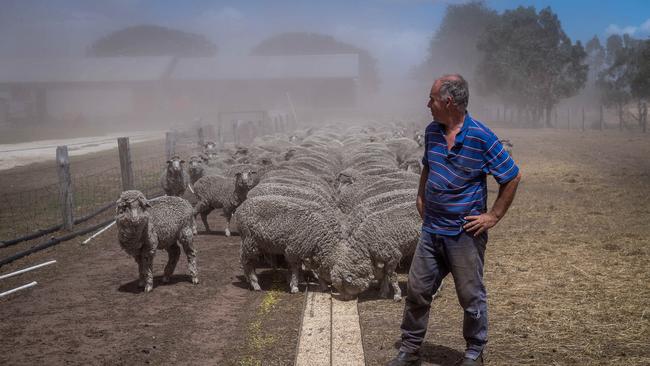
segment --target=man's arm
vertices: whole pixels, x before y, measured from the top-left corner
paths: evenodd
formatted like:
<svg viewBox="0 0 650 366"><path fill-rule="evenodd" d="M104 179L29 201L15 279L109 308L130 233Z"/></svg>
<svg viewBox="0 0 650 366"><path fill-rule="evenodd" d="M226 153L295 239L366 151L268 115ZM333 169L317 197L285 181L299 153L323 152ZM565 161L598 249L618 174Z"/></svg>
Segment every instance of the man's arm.
<svg viewBox="0 0 650 366"><path fill-rule="evenodd" d="M428 180L429 168L427 164L425 164L422 169L419 183L419 187L417 196L416 201L416 206L419 214L424 221L425 196L425 192L427 180Z"/></svg>
<svg viewBox="0 0 650 366"><path fill-rule="evenodd" d="M468 232L473 232L474 236L478 235L496 225L505 215L514 199L518 185L522 176L520 171L515 178L499 186L499 190L498 195L493 205L492 209L485 213L477 216L466 216L465 219L469 221L463 228Z"/></svg>

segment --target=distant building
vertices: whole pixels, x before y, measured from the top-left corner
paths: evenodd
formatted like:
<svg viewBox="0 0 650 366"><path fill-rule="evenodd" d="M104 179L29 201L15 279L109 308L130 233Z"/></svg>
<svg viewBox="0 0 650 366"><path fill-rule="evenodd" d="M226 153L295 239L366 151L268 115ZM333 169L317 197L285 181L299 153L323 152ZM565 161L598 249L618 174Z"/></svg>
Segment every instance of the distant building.
<svg viewBox="0 0 650 366"><path fill-rule="evenodd" d="M222 113L256 110L288 110L290 98L298 111L355 108L359 67L358 56L354 54L339 55L257 56L250 56L238 59L214 58L132 57L39 60L29 59L0 59L0 124L39 123L76 120L80 123L99 121L145 119L192 120L198 117L210 118Z"/></svg>

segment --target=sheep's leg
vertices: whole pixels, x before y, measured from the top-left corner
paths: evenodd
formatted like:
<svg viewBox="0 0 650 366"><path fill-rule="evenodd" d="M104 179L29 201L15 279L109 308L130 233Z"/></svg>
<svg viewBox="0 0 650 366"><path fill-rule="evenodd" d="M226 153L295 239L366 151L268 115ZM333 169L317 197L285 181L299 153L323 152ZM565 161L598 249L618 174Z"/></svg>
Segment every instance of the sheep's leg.
<svg viewBox="0 0 650 366"><path fill-rule="evenodd" d="M398 262L393 263L386 263L384 268L385 274L383 279L381 283L380 296L384 298L388 298L390 293L390 288L391 286L395 292L393 297L395 301L401 301L401 290L399 287L397 279L397 275L395 271Z"/></svg>
<svg viewBox="0 0 650 366"><path fill-rule="evenodd" d="M230 225L231 217L229 216L227 217L226 218L226 222L225 235L226 237L230 237L231 235L230 229Z"/></svg>
<svg viewBox="0 0 650 366"><path fill-rule="evenodd" d="M153 289L153 261L154 253L146 251L141 254L141 260L143 269L143 273L145 282L145 290L144 288L145 293L151 292Z"/></svg>
<svg viewBox="0 0 650 366"><path fill-rule="evenodd" d="M232 216L233 211L224 207L223 212L223 214L226 220L225 235L226 237L230 237L231 236L230 227L230 223Z"/></svg>
<svg viewBox="0 0 650 366"><path fill-rule="evenodd" d="M258 278L255 272L255 267L249 262L247 262L247 263L243 265L244 272L247 279L248 279L251 286L254 291L259 291L262 289L261 288L258 282Z"/></svg>
<svg viewBox="0 0 650 366"><path fill-rule="evenodd" d="M200 214L203 223L206 231L210 233L209 223L208 225L207 217L208 215L211 211L209 207L208 208L208 203L204 200L200 200L196 205L194 210L195 214L195 215Z"/></svg>
<svg viewBox="0 0 650 366"><path fill-rule="evenodd" d="M396 301L401 301L402 297L401 296L401 290L399 286L397 274L393 271L390 276L390 282L394 292L393 299Z"/></svg>
<svg viewBox="0 0 650 366"><path fill-rule="evenodd" d="M179 259L180 255L180 247L176 244L171 244L166 250L168 254L168 261L165 267L164 271L163 282L168 283L174 271Z"/></svg>
<svg viewBox="0 0 650 366"><path fill-rule="evenodd" d="M299 291L299 286L298 288L299 281L300 265L293 262L288 261L290 270L290 278L289 282L290 290L291 293L298 293Z"/></svg>
<svg viewBox="0 0 650 366"><path fill-rule="evenodd" d="M187 258L188 264L188 268L193 284L199 284L198 273L198 269L196 261L196 250L193 244L193 233L191 227L186 227L183 231L180 240L179 240L182 245Z"/></svg>
<svg viewBox="0 0 650 366"><path fill-rule="evenodd" d="M143 267L141 258L140 254L136 254L134 257L135 260L138 265L138 270L139 276L138 283L138 287L141 288L145 287L145 276L144 267Z"/></svg>

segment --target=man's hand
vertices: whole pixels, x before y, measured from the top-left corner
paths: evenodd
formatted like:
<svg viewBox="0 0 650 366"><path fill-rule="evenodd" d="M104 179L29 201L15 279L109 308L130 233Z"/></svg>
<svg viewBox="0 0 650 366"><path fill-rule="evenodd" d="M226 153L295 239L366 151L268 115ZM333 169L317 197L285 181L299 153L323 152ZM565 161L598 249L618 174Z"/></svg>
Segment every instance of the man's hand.
<svg viewBox="0 0 650 366"><path fill-rule="evenodd" d="M473 233L473 236L476 236L484 232L493 227L497 224L499 220L495 214L489 212L476 216L467 216L463 219L470 221L462 227L468 232Z"/></svg>

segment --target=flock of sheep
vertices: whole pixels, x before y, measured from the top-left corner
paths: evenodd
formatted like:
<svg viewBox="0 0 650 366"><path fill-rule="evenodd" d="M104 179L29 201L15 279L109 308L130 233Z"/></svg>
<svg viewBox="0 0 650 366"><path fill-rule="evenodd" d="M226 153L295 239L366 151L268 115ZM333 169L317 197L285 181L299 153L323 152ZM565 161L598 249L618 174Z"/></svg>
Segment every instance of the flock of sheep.
<svg viewBox="0 0 650 366"><path fill-rule="evenodd" d="M240 261L247 279L254 290L261 290L254 268L258 263L267 262L274 267L283 258L289 270L289 288L292 293L298 292L298 285L304 272L315 276L323 287L333 286L343 298L352 298L377 283L382 296L389 297L392 288L394 300L402 299L395 272L400 262L412 255L419 238L421 223L415 204L423 152L421 135L407 139L403 128L351 127L344 131L335 127L298 131L295 135L275 134L256 138L250 146L219 150L212 142L205 145L202 154L190 157L187 163L176 155L169 160L161 178L161 185L167 196L149 201L140 191L124 191L117 203L118 240L123 249L134 257L139 266L140 284L147 293L153 289L152 261L157 249L165 249L169 255L163 278L166 282L173 272L180 255L179 243L186 254L193 283L199 283L195 251L191 240L197 233L195 218L200 215L206 230L210 232L207 217L214 209L221 209L226 220L225 235L230 237L230 222L233 215L241 238ZM181 197L188 188L198 201L194 206Z"/></svg>

